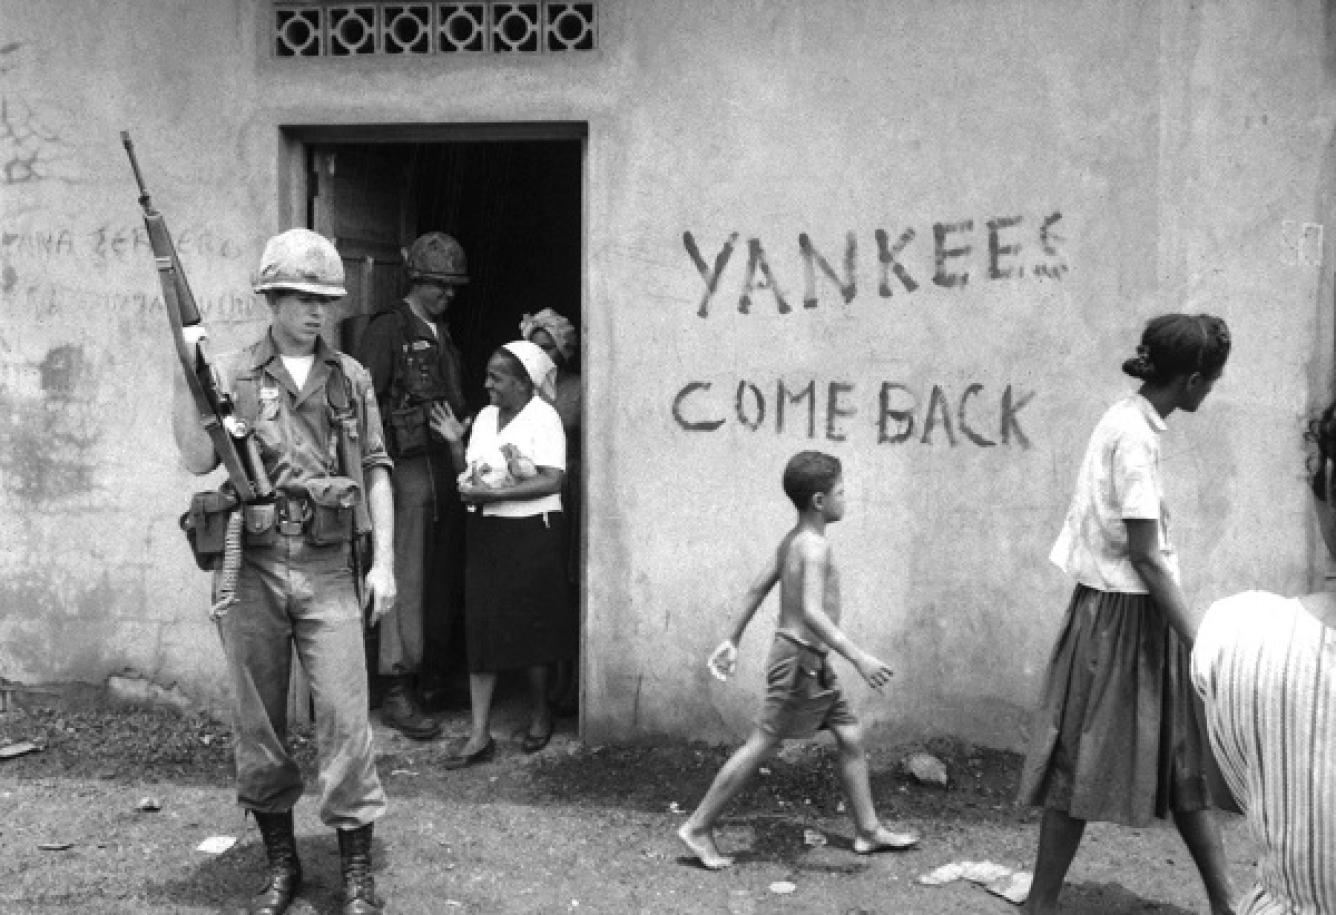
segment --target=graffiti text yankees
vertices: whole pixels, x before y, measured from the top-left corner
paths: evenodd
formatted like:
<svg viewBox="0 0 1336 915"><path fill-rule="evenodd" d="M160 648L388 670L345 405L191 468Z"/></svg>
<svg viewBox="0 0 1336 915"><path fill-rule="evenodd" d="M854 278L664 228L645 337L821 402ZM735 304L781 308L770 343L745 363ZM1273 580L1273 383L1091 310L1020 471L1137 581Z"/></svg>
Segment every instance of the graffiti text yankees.
<svg viewBox="0 0 1336 915"><path fill-rule="evenodd" d="M875 232L878 272L877 294L884 298L917 291L925 281L946 289L964 289L972 278L972 264L990 281L1036 278L1059 280L1069 271L1060 249L1063 240L1056 227L1063 215L1055 211L1028 226L1021 215L986 220L986 246L975 254L979 234L972 219L932 225L931 275L910 258L919 236L913 227L906 227L895 237L880 227ZM837 270L805 232L798 235L797 244L803 271L803 307L814 308L818 306L817 283L823 278L831 283L846 304L857 296L857 236L851 231L846 234L841 269ZM737 305L738 312L748 315L758 289L771 293L779 314L793 311L784 287L790 281L777 276L760 238L747 238L747 260L741 277ZM739 239L739 232L730 234L709 264L691 231L683 233L683 244L705 285L697 313L705 318Z"/></svg>

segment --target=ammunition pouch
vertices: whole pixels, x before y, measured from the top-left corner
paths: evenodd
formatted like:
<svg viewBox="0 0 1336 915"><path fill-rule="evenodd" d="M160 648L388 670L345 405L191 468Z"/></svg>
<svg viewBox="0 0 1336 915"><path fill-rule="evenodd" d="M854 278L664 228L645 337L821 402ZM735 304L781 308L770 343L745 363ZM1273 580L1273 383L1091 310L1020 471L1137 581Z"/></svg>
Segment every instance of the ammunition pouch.
<svg viewBox="0 0 1336 915"><path fill-rule="evenodd" d="M250 504L243 506L244 531L243 544L248 547L264 547L271 546L277 542L278 530L277 518L278 514L278 505L274 502Z"/></svg>
<svg viewBox="0 0 1336 915"><path fill-rule="evenodd" d="M310 517L306 530L307 541L316 546L326 546L350 542L354 535L354 518L355 508L363 497L360 486L350 478L341 475L306 480L310 501Z"/></svg>
<svg viewBox="0 0 1336 915"><path fill-rule="evenodd" d="M427 404L417 403L391 410L388 419L388 437L391 456L395 458L408 458L420 456L427 452L430 440Z"/></svg>
<svg viewBox="0 0 1336 915"><path fill-rule="evenodd" d="M198 567L202 570L209 571L220 567L225 547L228 520L239 504L239 499L228 488L217 491L196 492L192 497L189 509L181 516L179 523L188 541Z"/></svg>

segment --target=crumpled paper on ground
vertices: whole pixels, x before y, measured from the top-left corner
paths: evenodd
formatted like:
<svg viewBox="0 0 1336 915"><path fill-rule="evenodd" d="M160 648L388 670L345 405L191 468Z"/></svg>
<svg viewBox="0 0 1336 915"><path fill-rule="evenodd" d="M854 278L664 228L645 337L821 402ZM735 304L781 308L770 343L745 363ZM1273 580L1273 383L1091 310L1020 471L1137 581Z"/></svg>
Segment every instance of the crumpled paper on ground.
<svg viewBox="0 0 1336 915"><path fill-rule="evenodd" d="M988 892L1006 899L1016 905L1021 905L1026 901L1031 888L1032 874L1025 871L1016 871L1007 876L986 884L985 888Z"/></svg>
<svg viewBox="0 0 1336 915"><path fill-rule="evenodd" d="M939 886L962 879L981 886L989 892L1018 905L1022 904L1028 898L1032 877L1027 871L1015 871L1005 866L986 860L980 861L962 860L948 863L918 877L916 882L928 886Z"/></svg>

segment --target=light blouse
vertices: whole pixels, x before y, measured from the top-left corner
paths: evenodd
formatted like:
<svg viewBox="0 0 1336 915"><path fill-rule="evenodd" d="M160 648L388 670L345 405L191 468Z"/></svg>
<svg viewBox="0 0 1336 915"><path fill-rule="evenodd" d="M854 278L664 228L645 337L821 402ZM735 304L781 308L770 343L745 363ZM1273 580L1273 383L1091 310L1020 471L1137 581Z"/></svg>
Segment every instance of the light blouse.
<svg viewBox="0 0 1336 915"><path fill-rule="evenodd" d="M474 420L465 455L469 467L483 462L494 468L505 466L506 460L500 449L502 445L512 444L537 467L551 467L564 471L566 466L566 441L560 418L556 410L539 396L533 396L503 429L498 429L499 409L491 405L483 408ZM554 493L534 499L512 500L484 503L480 507L484 516L525 517L563 510L560 494Z"/></svg>

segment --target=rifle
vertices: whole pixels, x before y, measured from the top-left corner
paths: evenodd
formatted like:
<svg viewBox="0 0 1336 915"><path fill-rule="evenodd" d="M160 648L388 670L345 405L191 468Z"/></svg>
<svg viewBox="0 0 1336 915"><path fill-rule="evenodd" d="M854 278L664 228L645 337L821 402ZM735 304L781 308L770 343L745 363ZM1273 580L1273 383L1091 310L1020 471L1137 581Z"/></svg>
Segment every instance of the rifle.
<svg viewBox="0 0 1336 915"><path fill-rule="evenodd" d="M202 324L202 319L163 217L152 205L128 132L122 130L121 135L140 193L139 198L149 242L153 252L177 354L202 425L227 473L228 479L243 505L273 501L274 491L263 465L258 446L247 423L237 415L231 394L224 389L203 340L190 344L184 330ZM218 601L211 612L216 618L231 601L240 560L242 514L237 511L229 521Z"/></svg>

